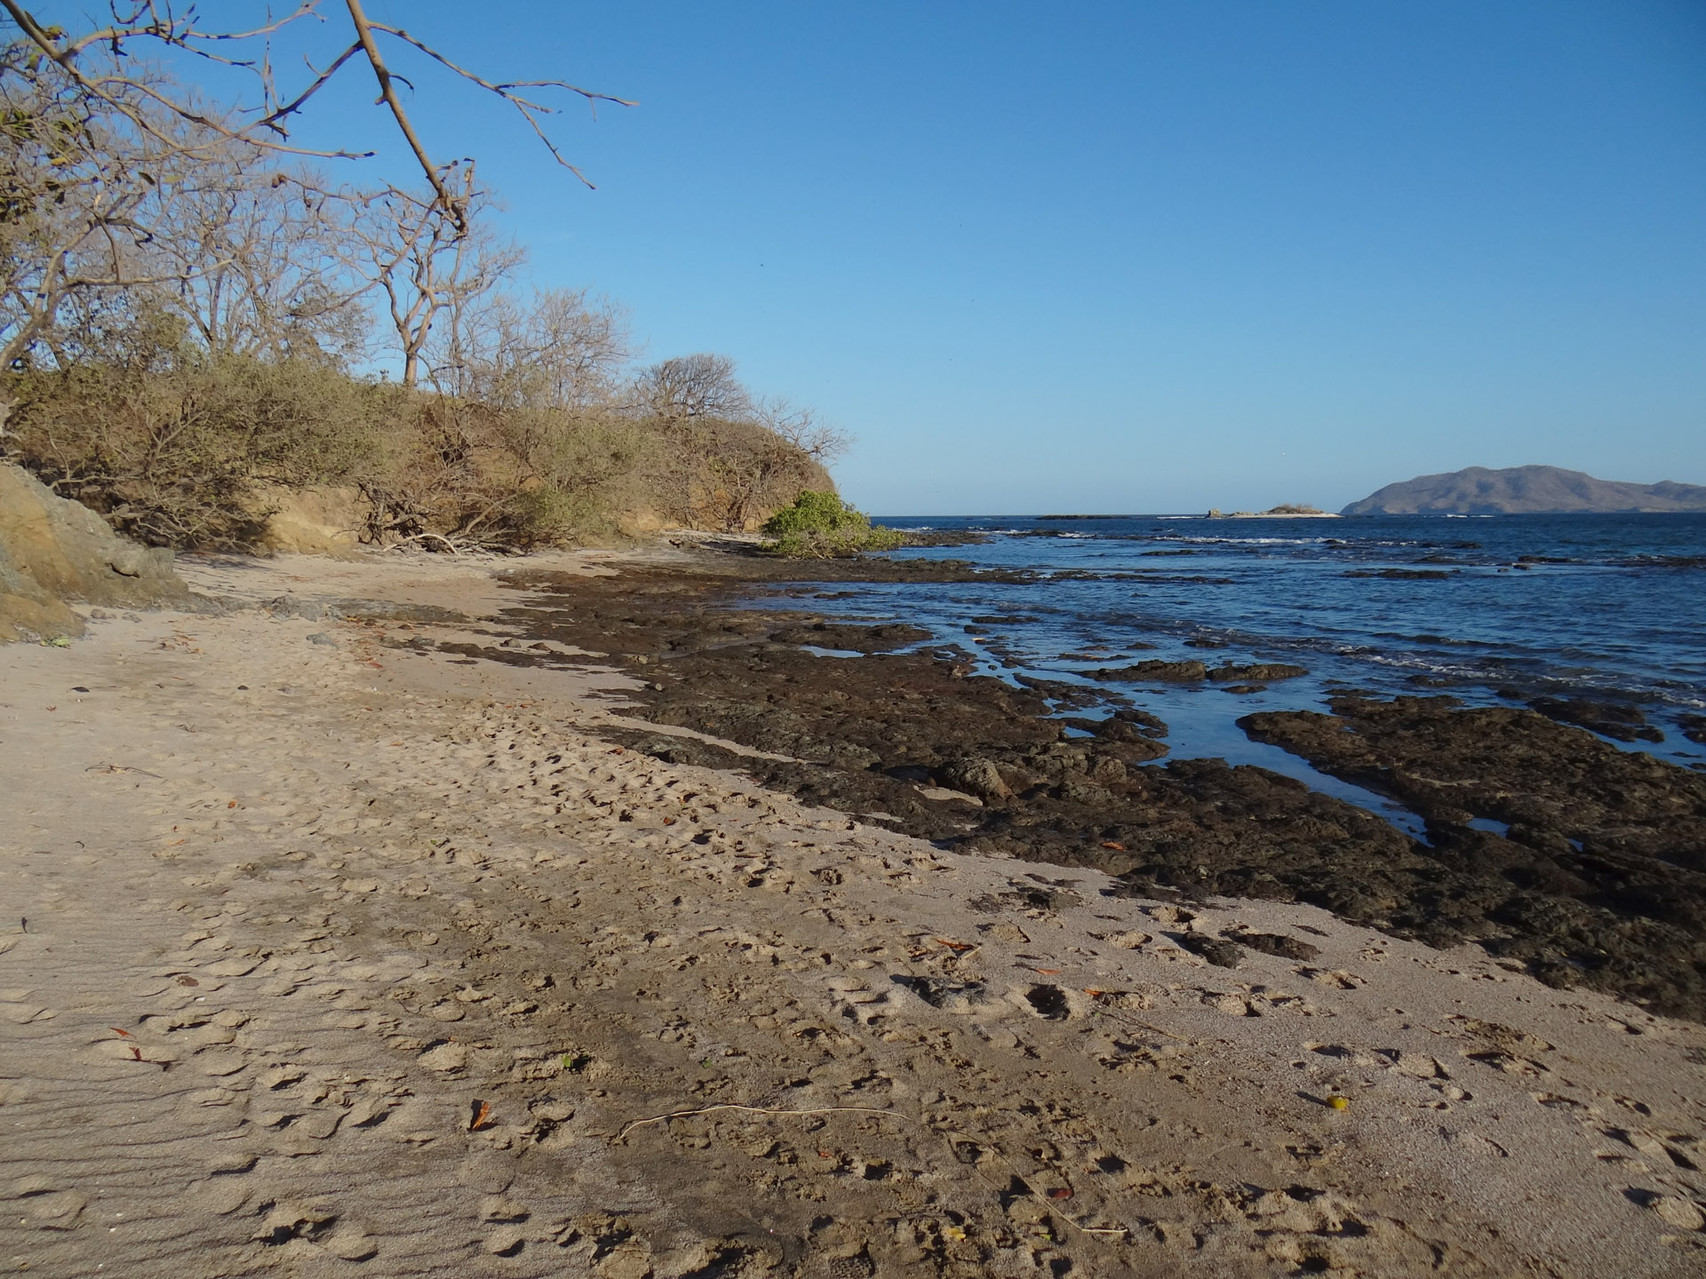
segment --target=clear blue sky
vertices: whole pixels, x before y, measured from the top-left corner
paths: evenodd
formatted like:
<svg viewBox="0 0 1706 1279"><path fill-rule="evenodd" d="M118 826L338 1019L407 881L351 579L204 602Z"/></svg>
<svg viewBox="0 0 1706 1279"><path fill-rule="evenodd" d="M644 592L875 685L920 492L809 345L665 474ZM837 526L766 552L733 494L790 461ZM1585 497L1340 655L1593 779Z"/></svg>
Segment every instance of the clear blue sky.
<svg viewBox="0 0 1706 1279"><path fill-rule="evenodd" d="M442 44L494 78L564 77L641 104L562 116L555 133L599 189L575 184L496 106L414 65L420 123L439 157L471 152L508 201L505 230L530 246L539 282L590 286L626 303L651 359L705 349L733 355L751 386L814 406L858 440L836 471L846 496L875 513L1178 511L1311 500L1333 508L1394 480L1471 465L1559 464L1614 479L1706 481L1706 5L1699 0L1258 0L1151 3L573 3L368 0L369 11ZM315 118L316 135L366 130L404 174L402 149L353 85Z"/></svg>

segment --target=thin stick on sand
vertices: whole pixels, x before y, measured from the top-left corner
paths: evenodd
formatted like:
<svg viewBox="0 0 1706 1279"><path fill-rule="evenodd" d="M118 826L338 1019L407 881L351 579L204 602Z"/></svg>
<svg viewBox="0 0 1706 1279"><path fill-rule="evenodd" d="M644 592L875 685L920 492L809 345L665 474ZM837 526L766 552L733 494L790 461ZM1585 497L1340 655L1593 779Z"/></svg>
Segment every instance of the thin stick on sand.
<svg viewBox="0 0 1706 1279"><path fill-rule="evenodd" d="M630 1122L615 1135L614 1141L623 1140L632 1130L678 1118L691 1117L721 1111L735 1111L772 1116L808 1116L835 1113L866 1113L910 1120L912 1117L890 1110L851 1106L804 1109L769 1109L731 1103L726 1103L704 1107L671 1112Z"/></svg>

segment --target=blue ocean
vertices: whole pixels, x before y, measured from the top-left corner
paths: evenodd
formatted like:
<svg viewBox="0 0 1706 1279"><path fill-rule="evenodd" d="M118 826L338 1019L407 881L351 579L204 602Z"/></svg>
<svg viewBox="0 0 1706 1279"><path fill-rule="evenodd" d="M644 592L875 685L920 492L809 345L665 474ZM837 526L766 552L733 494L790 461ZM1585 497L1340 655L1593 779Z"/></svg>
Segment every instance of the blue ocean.
<svg viewBox="0 0 1706 1279"><path fill-rule="evenodd" d="M828 614L899 617L978 653L985 673L1080 681L1086 672L1148 659L1291 663L1310 674L1243 694L1213 684L1117 683L1107 684L1168 722L1172 757L1212 756L1274 768L1334 792L1346 789L1276 748L1249 742L1234 721L1254 710L1320 708L1334 692L1352 689L1382 694L1451 694L1469 705L1517 705L1538 697L1583 698L1636 707L1664 740L1617 744L1706 768L1706 749L1682 734L1691 717L1706 715L1706 514L1206 519L1199 516L883 517L892 528L983 534L981 544L905 549L897 557L966 559L982 570L1023 570L1035 576L1024 582L835 584L810 605Z"/></svg>

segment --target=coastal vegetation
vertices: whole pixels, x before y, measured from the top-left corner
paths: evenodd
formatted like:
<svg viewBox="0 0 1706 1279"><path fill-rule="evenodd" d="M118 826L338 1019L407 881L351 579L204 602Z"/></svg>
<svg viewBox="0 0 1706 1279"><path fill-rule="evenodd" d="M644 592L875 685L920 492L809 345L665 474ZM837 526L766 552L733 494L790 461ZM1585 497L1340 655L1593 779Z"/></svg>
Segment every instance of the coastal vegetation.
<svg viewBox="0 0 1706 1279"><path fill-rule="evenodd" d="M833 492L808 490L801 493L794 504L777 512L764 524L763 531L769 541L766 548L783 556L806 558L839 558L865 551L894 549L904 544L904 536L896 530L872 524L868 516L847 504Z"/></svg>
<svg viewBox="0 0 1706 1279"><path fill-rule="evenodd" d="M622 306L582 289L538 287L526 276L526 249L501 238L490 220L495 201L470 160L434 165L397 96L378 41L382 36L439 57L402 32L370 21L349 3L354 43L294 99L265 76L258 104L208 102L150 57L203 53L265 33L214 32L147 6L100 33L68 34L7 3L12 38L0 55L0 453L143 542L178 547L255 545L272 515L302 492L332 490L361 541L438 549L534 547L665 525L751 531L804 490L833 490L825 465L845 442L807 411L751 393L726 355L695 354L642 365ZM289 141L290 120L351 57L371 65L386 106L421 164L421 184L364 186L335 181L310 161L355 154L302 151ZM538 129L544 106L440 59L457 76L510 102Z"/></svg>

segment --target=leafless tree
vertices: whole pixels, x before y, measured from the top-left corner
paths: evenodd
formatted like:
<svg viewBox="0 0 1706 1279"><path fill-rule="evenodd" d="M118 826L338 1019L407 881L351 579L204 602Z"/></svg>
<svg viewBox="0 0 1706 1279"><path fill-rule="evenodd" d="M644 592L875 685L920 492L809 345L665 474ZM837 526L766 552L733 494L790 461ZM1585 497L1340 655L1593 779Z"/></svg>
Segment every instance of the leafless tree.
<svg viewBox="0 0 1706 1279"><path fill-rule="evenodd" d="M183 158L179 148L133 128L131 113L146 110L140 89L123 112L88 96L26 46L0 48L0 369L16 368L56 323L70 300L83 295L164 283L145 255L164 213L160 178L176 171ZM11 402L0 394L0 431Z"/></svg>
<svg viewBox="0 0 1706 1279"><path fill-rule="evenodd" d="M347 360L362 354L371 318L362 298L373 282L350 268L344 248L360 198L329 189L323 179L301 168L280 169L274 156L240 141L220 139L219 146L194 165L182 165L160 182L161 215L143 255L163 281L143 294L185 320L202 348L213 354Z"/></svg>
<svg viewBox="0 0 1706 1279"><path fill-rule="evenodd" d="M539 289L525 299L509 293L493 294L465 305L433 341L432 362L436 383L455 394L500 409L537 409L577 413L613 402L619 371L632 354L625 311L607 299L594 297L586 289Z"/></svg>
<svg viewBox="0 0 1706 1279"><path fill-rule="evenodd" d="M107 21L74 32L40 21L18 0L0 0L0 9L20 33L0 54L0 253L0 368L12 368L40 339L71 298L95 292L175 285L185 310L204 326L210 343L228 342L225 304L234 288L269 308L267 341L302 340L324 320L348 317L349 294L326 279L276 280L270 293L257 290L264 272L249 274L228 248L259 248L168 239L154 222L166 212L165 188L196 196L185 216L204 215L217 196L207 175L241 155L252 172L255 154L357 158L370 152L307 150L291 141L294 119L351 63L365 63L375 77L380 99L420 166L429 192L424 200L394 189L379 203L399 218L394 239L409 246L395 262L407 300L391 296L393 320L400 323L406 379L413 381L431 324L444 309L444 280L474 281L490 259L486 244L468 243L476 194L471 161L434 162L402 103L385 47L408 49L515 108L557 161L585 181L546 132L543 120L557 110L537 95L561 91L593 103L619 100L558 80L499 82L472 71L405 29L370 19L359 0L302 0L287 14L247 27L210 26L193 6L166 0L108 0ZM199 59L249 74L254 91L249 101L214 109L151 63L150 57ZM271 39L287 27L310 25L344 33L347 43L327 49L291 89L283 89L271 55ZM315 230L322 210L299 183L300 206L284 221ZM187 264L186 253L206 247L221 256ZM155 247L151 264L139 249ZM0 402L0 432L8 407ZM266 210L278 222L279 204Z"/></svg>
<svg viewBox="0 0 1706 1279"><path fill-rule="evenodd" d="M500 240L475 216L489 198L477 187L472 164L458 171L462 185L456 196L460 216L449 213L438 199L391 188L358 201L359 211L349 227L348 260L382 293L402 364L402 384L413 388L428 370L424 359L437 322L447 320L452 333L446 340L454 352L461 315L510 275L525 257L520 248Z"/></svg>
<svg viewBox="0 0 1706 1279"><path fill-rule="evenodd" d="M668 423L699 418L745 419L753 412L754 404L751 394L735 376L735 362L727 356L706 352L664 360L641 370L634 382L635 407Z"/></svg>
<svg viewBox="0 0 1706 1279"><path fill-rule="evenodd" d="M813 409L795 406L782 397L757 399L754 408L754 419L788 445L821 465L826 465L846 452L850 444L848 435L822 421Z"/></svg>

